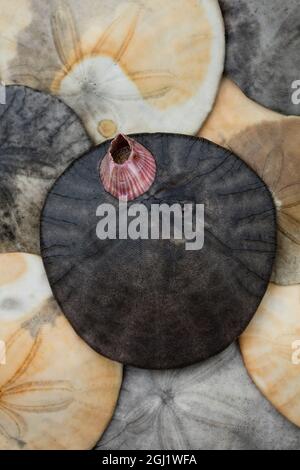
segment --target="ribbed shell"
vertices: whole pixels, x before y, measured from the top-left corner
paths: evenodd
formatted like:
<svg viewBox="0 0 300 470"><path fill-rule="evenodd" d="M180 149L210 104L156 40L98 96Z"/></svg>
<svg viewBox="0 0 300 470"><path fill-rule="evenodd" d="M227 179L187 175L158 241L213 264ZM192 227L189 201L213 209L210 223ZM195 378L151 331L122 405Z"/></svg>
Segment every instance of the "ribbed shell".
<svg viewBox="0 0 300 470"><path fill-rule="evenodd" d="M154 181L156 173L156 164L154 156L144 147L134 140L120 134L113 140L108 153L104 158L100 166L100 174L105 190L118 199L131 201L146 193L152 185ZM119 144L121 140L125 140L128 144L130 149L130 154L127 160L121 164L115 162L113 156L114 148Z"/></svg>

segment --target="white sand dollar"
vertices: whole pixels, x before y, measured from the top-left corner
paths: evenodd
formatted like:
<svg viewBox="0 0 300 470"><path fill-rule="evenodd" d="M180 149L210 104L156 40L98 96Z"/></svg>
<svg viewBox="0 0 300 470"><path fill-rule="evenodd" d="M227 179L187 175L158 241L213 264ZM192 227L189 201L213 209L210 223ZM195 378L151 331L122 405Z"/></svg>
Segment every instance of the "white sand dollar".
<svg viewBox="0 0 300 470"><path fill-rule="evenodd" d="M125 133L162 131L195 134L212 107L224 65L224 29L222 16L217 0L99 0L51 0L47 3L36 0L11 0L8 6L6 0L0 0L0 6L2 33L0 37L0 78L7 84L22 84L58 95L81 117L94 141L99 142L115 136L119 132ZM12 27L14 15L17 19Z"/></svg>
<svg viewBox="0 0 300 470"><path fill-rule="evenodd" d="M0 450L48 450L89 449L93 447L104 431L112 416L121 384L122 370L120 365L104 358L93 351L77 336L61 312L51 293L41 260L38 256L21 254L0 255L0 334L1 346L0 371Z"/></svg>
<svg viewBox="0 0 300 470"><path fill-rule="evenodd" d="M41 258L29 255L16 253L10 254L1 254L0 259L0 321L18 321L40 307L40 305L52 295L51 289L47 281Z"/></svg>
<svg viewBox="0 0 300 470"><path fill-rule="evenodd" d="M292 422L300 427L300 286L277 286L271 284L267 293L256 315L240 340L241 348L246 366L252 378L262 392L276 408L280 412Z"/></svg>

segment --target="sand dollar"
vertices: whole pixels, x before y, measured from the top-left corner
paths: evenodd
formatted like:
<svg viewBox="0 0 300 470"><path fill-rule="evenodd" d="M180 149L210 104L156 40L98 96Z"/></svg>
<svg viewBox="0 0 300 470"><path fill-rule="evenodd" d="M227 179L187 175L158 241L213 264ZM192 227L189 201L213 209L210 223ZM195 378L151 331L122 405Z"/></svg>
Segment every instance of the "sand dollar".
<svg viewBox="0 0 300 470"><path fill-rule="evenodd" d="M142 370L129 367L125 369L124 381L116 412L110 425L97 446L99 450L181 450L251 450L298 449L300 444L300 430L283 418L261 394L253 383L244 366L238 346L234 344L223 353L208 361L188 368L166 371L158 371Z"/></svg>
<svg viewBox="0 0 300 470"><path fill-rule="evenodd" d="M217 0L117 0L52 0L43 4L38 0L13 0L8 6L6 0L0 0L2 32L0 40L1 61L0 66L0 77L5 83L22 84L58 95L81 117L89 133L95 142L100 142L119 133L167 131L194 134L211 109L216 94L224 63L224 29L222 16ZM15 14L18 20L11 24Z"/></svg>
<svg viewBox="0 0 300 470"><path fill-rule="evenodd" d="M125 137L100 145L72 164L50 191L42 216L41 233L42 255L53 292L66 315L78 333L96 350L114 360L139 367L163 369L188 365L207 358L223 350L241 334L256 311L268 285L275 255L275 210L271 195L260 178L233 154L203 139L175 134L140 134L130 138L135 142L131 150ZM100 178L99 167L109 174L117 172L122 180L121 192L129 179L133 187L128 197L126 235L121 237L114 230L123 219L118 199L105 190L116 187L114 179L107 180L107 187ZM105 226L106 209L111 216L112 237L98 234L99 225ZM166 209L166 227L170 220L170 230L165 229L150 215ZM127 153L131 155L141 151L140 159L116 163L113 159ZM192 226L197 233L197 240L188 234L190 208L194 211ZM133 215L146 214L147 221L138 222ZM200 206L204 205L204 225ZM204 230L204 246L200 239ZM113 158L107 159L112 148ZM140 195L137 199L131 198L132 194ZM189 238L195 244L191 247L188 242ZM141 164L145 164L145 171L141 171ZM174 204L176 216L172 217ZM143 233L137 228L141 224ZM182 232L183 217L185 228Z"/></svg>
<svg viewBox="0 0 300 470"><path fill-rule="evenodd" d="M287 115L300 115L299 90L300 50L300 37L299 33L300 13L298 0L259 0L220 0L220 5L223 12L227 36L225 69L228 75L250 98L266 107Z"/></svg>
<svg viewBox="0 0 300 470"><path fill-rule="evenodd" d="M0 252L9 252L22 251L38 254L40 250L39 236L40 215L43 204L48 191L56 179L73 160L90 148L91 144L83 127L73 111L55 97L20 86L7 86L5 92L6 103L0 105L0 174L1 178L0 197Z"/></svg>
<svg viewBox="0 0 300 470"><path fill-rule="evenodd" d="M246 366L252 378L262 392L278 410L293 423L300 427L300 295L300 286L278 286L271 284L268 291L256 315L240 340L241 348Z"/></svg>
<svg viewBox="0 0 300 470"><path fill-rule="evenodd" d="M20 256L16 253L12 258L10 255L3 255L2 260L6 267L5 271L1 272L0 279L0 286L2 287L3 285L8 286L12 282L17 280L23 277L26 272L27 265L25 261L24 257Z"/></svg>
<svg viewBox="0 0 300 470"><path fill-rule="evenodd" d="M216 104L213 111L199 134L221 145L230 149L255 170L263 179L271 191L277 208L278 230L278 245L277 256L272 279L276 283L282 285L291 285L300 283L300 166L300 117L286 117L268 110L252 102L231 82L225 78L222 84Z"/></svg>
<svg viewBox="0 0 300 470"><path fill-rule="evenodd" d="M32 312L36 309L48 298L52 296L52 293L39 257L18 253L0 254L0 313L1 311L0 321L18 321Z"/></svg>
<svg viewBox="0 0 300 470"><path fill-rule="evenodd" d="M0 339L5 345L5 364L0 365L0 448L12 450L50 450L89 449L93 447L110 421L118 397L122 373L121 366L100 356L92 350L78 337L62 314L52 295L45 274L42 261L38 256L19 254L0 255L0 279L5 279L5 284L0 285Z"/></svg>

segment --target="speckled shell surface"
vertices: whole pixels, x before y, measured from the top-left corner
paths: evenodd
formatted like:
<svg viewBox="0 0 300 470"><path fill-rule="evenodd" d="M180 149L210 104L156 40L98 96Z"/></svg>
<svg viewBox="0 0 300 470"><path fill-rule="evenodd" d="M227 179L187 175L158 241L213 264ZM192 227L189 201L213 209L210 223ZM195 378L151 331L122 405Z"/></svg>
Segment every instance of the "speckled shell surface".
<svg viewBox="0 0 300 470"><path fill-rule="evenodd" d="M93 140L99 143L120 133L145 132L179 132L194 135L212 107L224 66L225 41L223 20L217 0L86 0L51 0L46 2L38 0L0 0L1 21L0 52L0 78L6 83L26 85L58 95L80 116Z"/></svg>
<svg viewBox="0 0 300 470"><path fill-rule="evenodd" d="M300 300L300 286L278 286L270 284L268 291L255 317L240 340L241 348L246 366L252 378L262 392L281 413L292 422L300 427Z"/></svg>
<svg viewBox="0 0 300 470"><path fill-rule="evenodd" d="M100 441L97 448L101 450L196 450L249 450L298 449L300 444L300 430L283 418L260 393L249 377L243 363L238 346L235 344L220 355L201 364L179 370L165 371L146 371L128 367L125 371L125 377L117 409L112 422Z"/></svg>
<svg viewBox="0 0 300 470"><path fill-rule="evenodd" d="M64 104L56 98L21 86L10 86L5 89L6 103L0 105L0 176L1 180L0 189L0 252L8 252L23 251L38 254L40 250L40 237L39 230L41 210L47 193L57 178L70 163L84 152L90 148L91 144L82 125L74 113Z"/></svg>
<svg viewBox="0 0 300 470"><path fill-rule="evenodd" d="M300 38L299 29L300 19L299 0L220 0L220 4L224 17L227 38L226 45L226 58L225 71L246 94L250 98L266 107L287 115L300 115L299 92L297 92L297 100L293 103L293 95L297 90L292 86L295 81L299 81L300 59Z"/></svg>
<svg viewBox="0 0 300 470"><path fill-rule="evenodd" d="M158 204L205 204L204 247L197 251L187 251L184 238L180 240L175 239L172 230L170 239L111 239L101 240L95 235L99 218L97 214L99 205L110 204L118 215L119 201L105 191L100 181L98 168L109 147L109 142L97 147L75 162L56 183L49 194L43 213L41 228L42 254L48 276L56 298L77 332L97 351L119 362L146 368L170 368L188 365L209 357L223 350L241 334L254 314L266 290L272 269L276 244L275 210L271 196L261 179L240 160L229 152L205 140L192 137L169 134L143 134L131 136L154 155L157 163L157 177L149 191L128 205L129 209L137 202L149 209Z"/></svg>
<svg viewBox="0 0 300 470"><path fill-rule="evenodd" d="M255 170L263 179L271 191L273 195L277 210L278 230L278 249L272 279L276 283L280 285L291 285L300 283L300 162L300 117L286 117L268 110L256 104L247 98L231 81L224 79L213 111L198 135L209 139L231 150Z"/></svg>
<svg viewBox="0 0 300 470"><path fill-rule="evenodd" d="M0 450L85 450L93 447L105 429L111 418L117 401L122 378L122 369L120 365L104 358L93 351L79 338L61 312L51 293L41 259L38 256L12 253L0 255L0 340L5 344L5 348L0 366Z"/></svg>

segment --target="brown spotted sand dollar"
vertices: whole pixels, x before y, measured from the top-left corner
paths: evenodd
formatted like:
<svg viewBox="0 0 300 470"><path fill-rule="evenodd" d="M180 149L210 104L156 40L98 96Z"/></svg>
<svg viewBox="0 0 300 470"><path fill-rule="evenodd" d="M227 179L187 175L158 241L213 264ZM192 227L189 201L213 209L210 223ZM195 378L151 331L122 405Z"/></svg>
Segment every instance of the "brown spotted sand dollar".
<svg viewBox="0 0 300 470"><path fill-rule="evenodd" d="M286 117L268 110L252 102L228 79L224 79L215 107L213 111L200 132L200 136L208 138L218 144L228 148L234 152L254 169L263 179L272 192L277 209L278 229L278 251L272 279L278 285L291 285L300 283L300 117Z"/></svg>
<svg viewBox="0 0 300 470"><path fill-rule="evenodd" d="M0 449L19 450L48 450L89 449L93 447L105 429L111 418L117 400L121 382L122 371L121 366L98 355L79 339L61 312L51 293L41 259L35 255L15 254L1 254L0 259L0 339L5 345L5 359L0 367Z"/></svg>
<svg viewBox="0 0 300 470"><path fill-rule="evenodd" d="M245 363L249 373L259 388L274 406L287 418L296 425L300 427L300 286L278 286L270 284L268 291L256 315L240 340L241 348Z"/></svg>
<svg viewBox="0 0 300 470"><path fill-rule="evenodd" d="M0 78L7 84L22 84L58 95L81 117L94 141L98 142L114 137L117 133L150 132L162 131L195 134L212 107L224 66L224 28L222 16L217 0L101 0L51 0L45 3L38 0L0 0L1 25L0 50Z"/></svg>

